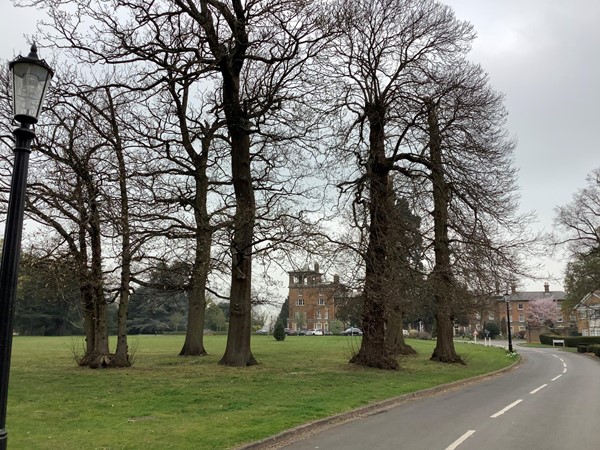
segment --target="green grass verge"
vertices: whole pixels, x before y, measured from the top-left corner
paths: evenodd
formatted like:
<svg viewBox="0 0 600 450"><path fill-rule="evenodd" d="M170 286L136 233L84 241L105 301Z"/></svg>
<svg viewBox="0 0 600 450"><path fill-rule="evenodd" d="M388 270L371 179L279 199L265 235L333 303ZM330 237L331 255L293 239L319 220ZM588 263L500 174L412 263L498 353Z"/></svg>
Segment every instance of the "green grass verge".
<svg viewBox="0 0 600 450"><path fill-rule="evenodd" d="M205 345L211 355L200 358L176 356L183 343L184 336L142 336L130 338L130 346L136 348L134 367L126 369L94 370L76 367L71 348L81 343L76 338L40 337L14 337L7 422L9 449L223 449L264 438L303 423L346 411L381 400L490 372L510 365L514 361L505 356L505 349L468 344L456 344L457 350L467 362L466 366L434 363L428 360L435 343L431 341L408 340L419 355L401 360L402 370L394 372L360 368L346 363L359 344L357 337L288 337L282 342L275 341L272 336L252 336L253 353L261 365L245 368L222 367L217 364L225 349L226 336L206 336Z"/></svg>

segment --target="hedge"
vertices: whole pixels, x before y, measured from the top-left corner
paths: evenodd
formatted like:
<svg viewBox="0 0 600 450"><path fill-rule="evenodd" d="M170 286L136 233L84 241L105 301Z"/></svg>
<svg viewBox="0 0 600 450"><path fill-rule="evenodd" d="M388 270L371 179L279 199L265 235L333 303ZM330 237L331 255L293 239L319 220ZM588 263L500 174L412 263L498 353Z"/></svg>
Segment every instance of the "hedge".
<svg viewBox="0 0 600 450"><path fill-rule="evenodd" d="M553 345L553 340L556 339L564 340L565 346L570 347L577 347L578 344L600 344L600 336L563 336L546 333L540 335L540 343L547 345Z"/></svg>

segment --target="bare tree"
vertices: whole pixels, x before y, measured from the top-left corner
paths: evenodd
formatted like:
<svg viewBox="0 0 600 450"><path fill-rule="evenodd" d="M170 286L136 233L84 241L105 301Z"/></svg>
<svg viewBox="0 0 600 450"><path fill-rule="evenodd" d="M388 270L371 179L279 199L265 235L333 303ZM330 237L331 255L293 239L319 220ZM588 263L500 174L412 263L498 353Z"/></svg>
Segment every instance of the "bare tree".
<svg viewBox="0 0 600 450"><path fill-rule="evenodd" d="M587 177L587 186L577 191L573 196L571 202L566 205L557 207L555 211L555 223L565 234L562 236L555 236L554 241L558 244L568 244L570 250L573 255L587 253L591 250L596 249L600 247L600 169L594 169Z"/></svg>
<svg viewBox="0 0 600 450"><path fill-rule="evenodd" d="M306 129L287 125L291 119L301 117L297 109L303 93L299 88L304 81L301 75L303 64L318 50L311 2L296 0L275 0L263 2L177 0L170 2L119 1L115 2L76 0L78 16L71 15L63 2L50 0L31 0L35 5L47 7L52 30L47 36L55 45L75 52L80 60L92 63L123 64L145 66L127 86L147 89L165 85L165 81L177 87L180 102L174 97L180 119L188 105L181 96L186 83L206 82L206 91L214 92L212 108L203 119L211 116L203 132L188 134L182 121L180 146L189 152L196 143L188 137L201 135L207 139L215 133L210 123L226 130L224 138L229 148L230 171L221 181L230 181L233 189L231 198L225 195L227 205L235 204L235 211L229 225L231 324L223 364L241 366L256 363L250 349L252 259L255 252L271 250L286 235L281 232L291 228L303 229L290 224L295 218L281 203L296 188L293 177L276 170L289 156L280 157L277 152L293 141L307 135ZM206 248L214 227L206 225L206 215L199 209L197 236L204 236L202 245ZM198 268L206 267L210 254L205 252L196 258ZM90 36L84 26L89 20L98 32ZM195 292L199 292L206 278L198 275ZM255 236L257 217L261 218L260 234ZM172 230L171 236L187 234ZM196 342L194 352L203 350ZM205 304L201 299L197 303L202 309ZM203 128L196 121L195 130ZM152 61L149 70L145 61ZM256 192L261 195L257 205ZM121 14L115 17L115 7Z"/></svg>
<svg viewBox="0 0 600 450"><path fill-rule="evenodd" d="M257 209L253 168L262 153L253 149L251 135L257 133L271 111L281 108L295 85L298 72L311 53L310 46L314 41L314 29L309 24L310 3L292 0L273 1L258 3L233 0L229 3L214 1L175 0L175 4L193 20L202 31L207 41L201 61L221 77L220 91L231 151L231 171L236 207L231 233L231 247L230 324L226 349L220 363L225 365L240 366L257 364L250 348L252 259Z"/></svg>
<svg viewBox="0 0 600 450"><path fill-rule="evenodd" d="M104 144L91 133L80 116L70 114L68 108L53 104L49 110L50 118L40 130L39 145L34 154L35 168L30 177L26 207L29 217L54 230L57 234L49 256L56 258L65 257L71 264L79 282L84 313L86 333L86 351L79 364L95 367L110 365L111 361L108 345L107 304L105 296L102 264L101 203L102 165Z"/></svg>
<svg viewBox="0 0 600 450"><path fill-rule="evenodd" d="M339 2L336 6L334 14L341 35L329 52L328 75L340 85L340 95L345 114L353 117L343 143L357 159L360 170L357 178L340 184L343 189L354 189L354 210L364 207L368 212L368 235L366 251L362 254L365 266L363 336L360 351L351 361L363 365L385 368L397 368L397 362L385 344L386 291L388 285L390 242L390 214L387 207L394 200L389 176L394 170L409 175L408 168L397 163L402 160L410 161L410 157L399 150L410 144L411 130L418 116L425 114L421 108L411 110L407 100L419 88L419 75L440 60L456 58L467 49L473 36L471 25L456 20L450 8L431 1L380 0L376 1ZM364 215L354 213L354 225L362 228Z"/></svg>

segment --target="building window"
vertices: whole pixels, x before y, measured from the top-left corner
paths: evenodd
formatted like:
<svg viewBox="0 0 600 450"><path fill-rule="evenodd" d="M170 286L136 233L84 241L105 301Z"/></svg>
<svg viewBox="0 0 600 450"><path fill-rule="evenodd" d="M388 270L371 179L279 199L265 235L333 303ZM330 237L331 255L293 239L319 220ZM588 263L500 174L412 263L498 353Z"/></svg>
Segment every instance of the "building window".
<svg viewBox="0 0 600 450"><path fill-rule="evenodd" d="M325 322L325 331L329 331L329 323L327 322Z"/></svg>
<svg viewBox="0 0 600 450"><path fill-rule="evenodd" d="M296 306L304 306L304 299L302 298L298 298L296 302Z"/></svg>
<svg viewBox="0 0 600 450"><path fill-rule="evenodd" d="M583 329L582 332L582 336L588 336L588 331L587 329Z"/></svg>
<svg viewBox="0 0 600 450"><path fill-rule="evenodd" d="M321 319L321 311L319 311L321 310L317 311L316 316L317 319Z"/></svg>
<svg viewBox="0 0 600 450"><path fill-rule="evenodd" d="M561 315L559 315L557 319L557 322L563 322L563 316Z"/></svg>
<svg viewBox="0 0 600 450"><path fill-rule="evenodd" d="M322 330L322 323L316 323L316 329L318 330Z"/></svg>
<svg viewBox="0 0 600 450"><path fill-rule="evenodd" d="M519 322L525 322L525 315L524 313L520 313L519 316Z"/></svg>
<svg viewBox="0 0 600 450"><path fill-rule="evenodd" d="M299 296L297 297L302 297L303 295L303 294L302 290L298 290L297 295Z"/></svg>
<svg viewBox="0 0 600 450"><path fill-rule="evenodd" d="M488 320L495 320L495 316L493 312L490 312L488 315Z"/></svg>
<svg viewBox="0 0 600 450"><path fill-rule="evenodd" d="M325 305L325 301L324 298L319 298L318 301L318 305L322 306Z"/></svg>
<svg viewBox="0 0 600 450"><path fill-rule="evenodd" d="M325 310L324 318L327 320L329 319L329 311L327 310Z"/></svg>
<svg viewBox="0 0 600 450"><path fill-rule="evenodd" d="M518 306L518 310L524 310L524 305L523 303L519 303Z"/></svg>
<svg viewBox="0 0 600 450"><path fill-rule="evenodd" d="M526 331L526 327L524 326L519 326L519 331Z"/></svg>

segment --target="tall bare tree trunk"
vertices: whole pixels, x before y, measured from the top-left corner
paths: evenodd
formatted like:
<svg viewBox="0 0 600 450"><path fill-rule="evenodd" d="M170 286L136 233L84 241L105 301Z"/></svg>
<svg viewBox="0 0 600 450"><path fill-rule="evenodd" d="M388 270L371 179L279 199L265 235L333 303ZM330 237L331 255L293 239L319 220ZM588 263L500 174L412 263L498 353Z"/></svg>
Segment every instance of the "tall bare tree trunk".
<svg viewBox="0 0 600 450"><path fill-rule="evenodd" d="M117 367L128 367L132 365L129 356L129 352L127 334L127 321L130 292L132 251L131 240L131 230L129 220L129 197L127 189L127 173L120 134L119 126L116 120L116 113L109 88L105 89L110 107L110 119L113 131L114 141L114 149L116 154L118 165L119 188L120 196L120 213L119 222L122 242L121 243L121 266L120 289L117 323L117 345L112 364Z"/></svg>
<svg viewBox="0 0 600 450"><path fill-rule="evenodd" d="M232 266L230 296L230 318L226 351L219 364L234 366L245 366L257 364L250 347L251 327L251 297L252 253L255 212L255 201L250 168L249 138L246 130L241 129L230 130L232 143L232 171L236 202L236 212L234 218L234 228L233 241L231 246L232 258Z"/></svg>
<svg viewBox="0 0 600 450"><path fill-rule="evenodd" d="M453 325L452 304L455 290L451 271L450 248L448 232L448 213L450 190L445 180L442 156L442 144L435 104L430 100L426 100L428 115L429 146L431 165L431 176L434 206L433 212L434 226L434 244L435 264L430 277L430 282L435 310L437 343L430 360L448 363L464 363L456 353L453 340Z"/></svg>
<svg viewBox="0 0 600 450"><path fill-rule="evenodd" d="M389 243L389 213L388 209L390 193L389 173L391 166L385 156L385 133L384 128L385 106L374 106L367 113L370 129L369 156L367 170L367 174L369 182L369 212L370 216L369 241L365 257L365 280L363 314L363 336L359 352L352 358L350 362L365 366L386 369L398 369L398 363L392 356L385 341L385 333L387 273Z"/></svg>
<svg viewBox="0 0 600 450"><path fill-rule="evenodd" d="M401 306L398 304L392 304L388 301L386 328L386 336L385 338L386 346L391 355L395 357L402 355L413 355L417 353L412 347L405 342L403 332L403 316Z"/></svg>
<svg viewBox="0 0 600 450"><path fill-rule="evenodd" d="M191 286L187 293L188 297L188 314L186 336L184 344L179 354L181 356L202 356L208 354L204 347L203 334L206 305L206 298L205 289L209 271L210 257L211 232L198 227L196 241L196 254L191 278Z"/></svg>
<svg viewBox="0 0 600 450"><path fill-rule="evenodd" d="M94 368L111 366L112 357L109 352L107 315L107 306L103 290L103 279L102 266L100 220L99 210L97 200L98 190L93 184L93 180L86 180L89 205L88 231L90 238L91 261L90 273L90 286L91 296L93 303L93 316L91 319L93 330L93 336L94 342L92 353L87 355L79 364Z"/></svg>
<svg viewBox="0 0 600 450"><path fill-rule="evenodd" d="M187 293L188 297L188 316L185 342L179 354L181 356L203 356L207 354L204 344L203 335L205 319L206 303L206 285L210 269L211 248L213 231L208 212L207 199L209 182L206 172L207 162L214 131L217 129L216 124L202 137L202 152L198 156L190 140L186 124L181 117L180 121L183 138L183 144L191 158L195 167L195 191L194 208L196 227L195 250L195 257L191 277L191 286Z"/></svg>
<svg viewBox="0 0 600 450"><path fill-rule="evenodd" d="M233 61L226 59L221 63L223 78L223 101L231 143L231 157L232 179L236 202L236 211L234 216L233 237L231 246L232 266L230 294L230 318L226 350L219 364L241 367L257 364L250 347L251 329L251 297L252 257L255 216L255 198L251 171L249 125L247 116L240 102L240 74L243 62L241 58L244 53L247 42L247 36L244 31L241 35L242 41L239 55L232 55Z"/></svg>

